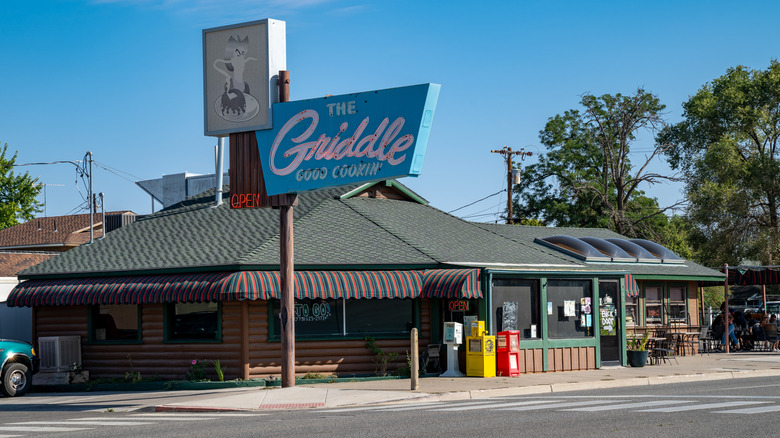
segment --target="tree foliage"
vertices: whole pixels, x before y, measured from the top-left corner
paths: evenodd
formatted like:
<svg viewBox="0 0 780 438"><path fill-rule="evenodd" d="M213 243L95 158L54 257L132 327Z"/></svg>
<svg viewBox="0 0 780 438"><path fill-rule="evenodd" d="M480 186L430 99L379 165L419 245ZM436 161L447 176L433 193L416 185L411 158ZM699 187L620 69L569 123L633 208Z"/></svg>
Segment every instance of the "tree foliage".
<svg viewBox="0 0 780 438"><path fill-rule="evenodd" d="M777 147L780 136L780 65L775 59L766 70L751 70L742 66L731 68L722 76L705 85L683 105L683 121L663 130L658 140L673 146L666 151L673 168L683 170L685 177L687 197L689 201L687 215L694 226L691 235L691 242L702 262L714 266L728 263L733 265L750 261L773 265L780 263L780 152Z"/></svg>
<svg viewBox="0 0 780 438"><path fill-rule="evenodd" d="M6 157L8 145L4 144L0 153L0 229L4 229L33 219L35 213L39 212L42 204L37 201L36 197L40 191L40 186L36 184L37 180L30 177L27 172L20 175L15 174L13 169L17 156L16 152L10 159Z"/></svg>
<svg viewBox="0 0 780 438"><path fill-rule="evenodd" d="M573 109L549 119L539 138L547 149L536 164L528 166L521 182L515 189L518 193L517 208L512 207L519 219L538 219L549 225L608 228L625 235L660 240L668 221L656 199L649 197L638 187L642 184L653 184L674 178L649 171L648 166L662 151L661 146L654 146L652 152L644 156L639 165L633 165L630 159L631 147L639 135L645 132L653 134L665 125L661 114L665 107L656 95L639 88L634 95L626 96L621 94L596 96L586 94L581 98L582 111Z"/></svg>

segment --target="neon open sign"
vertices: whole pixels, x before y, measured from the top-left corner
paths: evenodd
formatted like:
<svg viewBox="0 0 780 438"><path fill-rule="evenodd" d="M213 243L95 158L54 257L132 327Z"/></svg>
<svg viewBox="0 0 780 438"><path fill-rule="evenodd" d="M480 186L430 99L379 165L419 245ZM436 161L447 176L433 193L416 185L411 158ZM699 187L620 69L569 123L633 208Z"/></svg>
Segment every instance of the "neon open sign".
<svg viewBox="0 0 780 438"><path fill-rule="evenodd" d="M297 192L406 176L418 176L421 171L440 87L434 83L414 86L275 104L273 113L274 129L256 131L259 151L267 193L271 195Z"/></svg>

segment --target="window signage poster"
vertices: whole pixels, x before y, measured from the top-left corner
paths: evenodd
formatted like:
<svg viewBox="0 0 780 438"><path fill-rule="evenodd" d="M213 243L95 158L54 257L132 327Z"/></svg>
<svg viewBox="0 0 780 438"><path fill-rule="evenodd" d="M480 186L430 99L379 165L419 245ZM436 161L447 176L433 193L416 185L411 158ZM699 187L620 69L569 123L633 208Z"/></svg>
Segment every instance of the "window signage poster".
<svg viewBox="0 0 780 438"><path fill-rule="evenodd" d="M286 69L286 50L285 21L271 19L256 21L203 30L204 111L204 131L206 136L226 136L230 133L252 131L259 129L271 129L271 104L278 101L278 72Z"/></svg>
<svg viewBox="0 0 780 438"><path fill-rule="evenodd" d="M439 84L423 84L412 86L273 104L273 129L256 131L259 152L267 194L272 195L300 192L408 176L418 176L421 172L440 88Z"/></svg>

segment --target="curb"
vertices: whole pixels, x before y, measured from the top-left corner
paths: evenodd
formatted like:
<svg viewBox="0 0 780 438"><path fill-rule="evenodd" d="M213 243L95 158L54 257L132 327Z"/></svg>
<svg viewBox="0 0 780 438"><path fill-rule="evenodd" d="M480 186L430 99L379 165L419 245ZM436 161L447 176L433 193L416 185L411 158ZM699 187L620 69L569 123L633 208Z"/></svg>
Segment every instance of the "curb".
<svg viewBox="0 0 780 438"><path fill-rule="evenodd" d="M175 406L167 406L163 405L161 406L155 406L153 412L226 412L247 411L239 408L223 408L209 407Z"/></svg>
<svg viewBox="0 0 780 438"><path fill-rule="evenodd" d="M714 381L747 378L780 376L780 369L775 370L731 371L664 376L644 377L572 383L546 384L480 390L458 391L438 393L430 393L409 399L388 400L374 404L389 403L398 403L414 401L453 401L475 399L482 399L522 395L529 395L562 392L637 386L659 385L691 382Z"/></svg>

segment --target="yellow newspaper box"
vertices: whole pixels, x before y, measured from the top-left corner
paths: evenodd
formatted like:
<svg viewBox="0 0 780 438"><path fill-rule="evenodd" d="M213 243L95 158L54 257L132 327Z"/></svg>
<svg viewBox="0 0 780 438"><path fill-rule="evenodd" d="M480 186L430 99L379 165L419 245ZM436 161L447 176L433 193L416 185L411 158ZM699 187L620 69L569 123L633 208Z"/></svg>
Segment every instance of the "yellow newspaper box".
<svg viewBox="0 0 780 438"><path fill-rule="evenodd" d="M478 377L496 377L496 347L495 336L488 336L484 330L482 330L478 336L470 336L466 338L467 353L466 354L466 366L467 376ZM480 328L472 322L472 333ZM484 321L478 321L483 329L484 328Z"/></svg>
<svg viewBox="0 0 780 438"><path fill-rule="evenodd" d="M469 328L468 335L476 337L479 336L483 335L484 332L485 334L485 321L472 321Z"/></svg>

